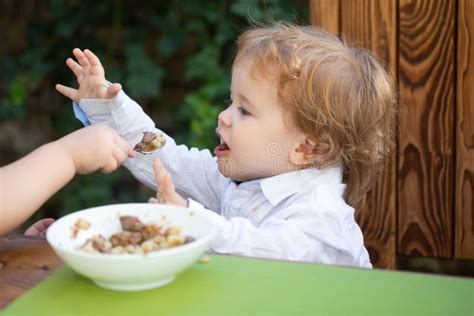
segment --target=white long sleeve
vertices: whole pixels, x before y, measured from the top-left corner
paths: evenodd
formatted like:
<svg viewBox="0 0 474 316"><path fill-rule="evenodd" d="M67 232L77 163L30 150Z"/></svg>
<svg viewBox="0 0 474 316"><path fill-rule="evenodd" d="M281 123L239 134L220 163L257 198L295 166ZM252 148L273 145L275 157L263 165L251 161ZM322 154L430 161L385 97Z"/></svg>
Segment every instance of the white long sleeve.
<svg viewBox="0 0 474 316"><path fill-rule="evenodd" d="M138 104L121 91L116 98L103 100L95 99L84 99L80 101L80 106L92 124L103 123L114 129L132 146L141 141L144 131L152 131L164 134L166 139L164 147L154 154L147 155L137 154L137 158L125 160L124 165L138 180L156 191L156 183L152 165L154 160L159 158L170 173L178 193L185 197L189 197L201 203L210 209L218 211L220 208L221 192L220 188L231 181L219 173L215 157L207 150L201 150L183 145L177 145L173 139L160 130L156 128L154 123Z"/></svg>

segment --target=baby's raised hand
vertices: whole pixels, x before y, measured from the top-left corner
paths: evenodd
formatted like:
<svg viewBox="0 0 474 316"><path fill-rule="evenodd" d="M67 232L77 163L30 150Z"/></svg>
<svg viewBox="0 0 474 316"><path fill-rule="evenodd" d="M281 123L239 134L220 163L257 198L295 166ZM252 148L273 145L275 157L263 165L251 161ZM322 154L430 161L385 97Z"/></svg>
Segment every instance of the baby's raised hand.
<svg viewBox="0 0 474 316"><path fill-rule="evenodd" d="M183 198L176 192L169 173L157 158L154 163L153 167L158 188L157 193L157 198L150 198L148 203L156 203L169 204L186 207L188 202Z"/></svg>
<svg viewBox="0 0 474 316"><path fill-rule="evenodd" d="M119 83L110 84L106 81L104 69L98 58L94 53L87 49L83 52L78 48L74 48L73 53L78 62L74 61L71 57L66 60L67 67L69 67L76 77L80 87L77 89L59 84L56 85L56 90L65 96L78 103L79 103L81 99L110 99L116 97L116 96L122 88Z"/></svg>
<svg viewBox="0 0 474 316"><path fill-rule="evenodd" d="M76 131L56 141L65 151L69 156L74 164L76 173L85 174L94 172L99 170L105 173L110 173L117 169L125 160L128 157L135 157L135 154L126 141L118 135L116 131L104 125L93 125Z"/></svg>

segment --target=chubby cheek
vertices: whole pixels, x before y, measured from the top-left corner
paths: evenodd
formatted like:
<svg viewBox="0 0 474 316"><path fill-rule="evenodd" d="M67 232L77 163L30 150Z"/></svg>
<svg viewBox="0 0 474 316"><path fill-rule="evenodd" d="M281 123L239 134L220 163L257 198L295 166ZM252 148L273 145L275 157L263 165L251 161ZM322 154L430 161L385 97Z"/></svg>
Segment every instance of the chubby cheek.
<svg viewBox="0 0 474 316"><path fill-rule="evenodd" d="M261 158L262 152L266 151L265 150L265 144L258 140L258 135L246 135L245 137L241 137L233 143L232 151L233 157L237 160L236 163L241 164L249 164L258 159Z"/></svg>

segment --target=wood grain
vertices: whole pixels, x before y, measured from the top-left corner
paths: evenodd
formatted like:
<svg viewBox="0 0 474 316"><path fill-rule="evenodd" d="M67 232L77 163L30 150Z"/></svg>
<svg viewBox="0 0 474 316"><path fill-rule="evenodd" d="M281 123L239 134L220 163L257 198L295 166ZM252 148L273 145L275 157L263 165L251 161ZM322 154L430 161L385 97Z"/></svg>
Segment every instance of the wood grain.
<svg viewBox="0 0 474 316"><path fill-rule="evenodd" d="M454 185L453 181L454 169L453 145L454 95L454 31L455 1L399 0L399 61L400 113L398 201L399 205L398 222L398 252L407 255L449 258L453 256L453 205Z"/></svg>
<svg viewBox="0 0 474 316"><path fill-rule="evenodd" d="M317 26L323 28L329 32L339 36L340 28L340 21L339 17L340 11L340 0L310 0L310 20L312 25Z"/></svg>
<svg viewBox="0 0 474 316"><path fill-rule="evenodd" d="M456 116L456 162L455 185L456 190L455 197L455 257L461 259L474 259L474 168L474 47L474 1L470 0L459 0L458 5L458 12L457 75L457 93Z"/></svg>
<svg viewBox="0 0 474 316"><path fill-rule="evenodd" d="M55 254L44 238L19 235L0 238L0 310L20 295L40 282L62 266L62 262Z"/></svg>
<svg viewBox="0 0 474 316"><path fill-rule="evenodd" d="M396 82L397 60L397 8L395 0L364 0L346 1L342 0L341 5L341 32L349 41L353 41L373 52L388 65ZM396 158L396 153L394 153L391 160L386 165L384 174L367 196L365 208L357 212L357 220L363 232L366 246L369 252L373 266L380 268L396 268L396 173L397 169Z"/></svg>

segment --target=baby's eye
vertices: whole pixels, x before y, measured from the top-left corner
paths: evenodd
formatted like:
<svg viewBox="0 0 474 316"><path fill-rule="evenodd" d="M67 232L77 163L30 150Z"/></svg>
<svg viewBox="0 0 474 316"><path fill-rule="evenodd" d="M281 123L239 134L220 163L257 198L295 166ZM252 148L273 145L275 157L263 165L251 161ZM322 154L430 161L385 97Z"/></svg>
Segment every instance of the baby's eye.
<svg viewBox="0 0 474 316"><path fill-rule="evenodd" d="M239 111L241 115L246 116L247 116L252 114L243 108L242 107L238 107L238 111Z"/></svg>

